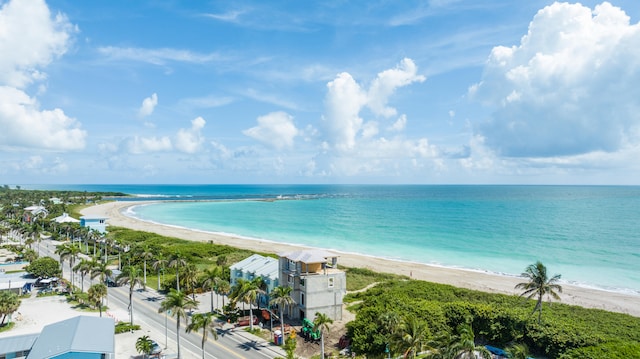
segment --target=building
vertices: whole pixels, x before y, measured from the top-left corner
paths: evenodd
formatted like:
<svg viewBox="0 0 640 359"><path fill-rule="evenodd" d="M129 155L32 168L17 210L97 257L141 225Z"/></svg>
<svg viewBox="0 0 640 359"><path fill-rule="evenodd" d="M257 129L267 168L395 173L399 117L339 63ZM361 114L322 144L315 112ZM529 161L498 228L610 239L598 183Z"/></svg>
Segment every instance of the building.
<svg viewBox="0 0 640 359"><path fill-rule="evenodd" d="M44 207L39 205L33 205L35 206L31 206L24 208L23 221L25 222L32 223L39 217L44 218L49 215L48 214L48 210Z"/></svg>
<svg viewBox="0 0 640 359"><path fill-rule="evenodd" d="M51 358L61 359L66 358L89 359L115 359L114 319L106 317L78 316L45 326L40 334L19 335L0 339L0 357L9 359L14 358L40 359Z"/></svg>
<svg viewBox="0 0 640 359"><path fill-rule="evenodd" d="M57 223L78 223L81 221L68 215L69 214L65 212L60 216L53 218L52 221L54 221Z"/></svg>
<svg viewBox="0 0 640 359"><path fill-rule="evenodd" d="M11 337L0 339L0 358L10 359L19 358L24 358L28 355L30 350L40 334L26 334L24 335L19 335Z"/></svg>
<svg viewBox="0 0 640 359"><path fill-rule="evenodd" d="M260 276L266 286L265 295L259 297L259 306L264 307L268 305L268 295L273 289L279 285L278 270L278 260L274 258L262 256L258 254L255 254L247 258L230 266L230 282L231 286L235 286L240 278L249 281L250 281Z"/></svg>
<svg viewBox="0 0 640 359"><path fill-rule="evenodd" d="M342 314L343 298L346 292L346 272L337 269L337 260L338 256L323 250L303 250L299 251L279 253L279 275L281 284L292 288L291 296L296 305L289 307L289 317L299 319L306 318L313 319L316 312L322 313L334 320L342 320Z"/></svg>
<svg viewBox="0 0 640 359"><path fill-rule="evenodd" d="M107 217L89 216L81 216L80 219L80 226L95 230L101 233L106 233Z"/></svg>

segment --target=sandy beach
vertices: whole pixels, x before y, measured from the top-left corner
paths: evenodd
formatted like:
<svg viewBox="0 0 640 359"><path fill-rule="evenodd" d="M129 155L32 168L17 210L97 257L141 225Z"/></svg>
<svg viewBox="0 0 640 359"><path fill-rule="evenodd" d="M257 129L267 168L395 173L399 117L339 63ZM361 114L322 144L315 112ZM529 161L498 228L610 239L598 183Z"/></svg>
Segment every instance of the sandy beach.
<svg viewBox="0 0 640 359"><path fill-rule="evenodd" d="M487 273L390 260L374 257L345 253L340 253L339 263L344 266L366 268L376 271L406 275L412 278L489 292L509 294L520 294L513 288L517 283L522 282L521 278L495 275ZM92 206L81 211L83 215L108 217L107 224L138 230L156 233L161 235L190 240L216 243L268 253L276 253L305 248L303 247L266 241L250 240L236 237L203 232L146 222L125 216L122 211L131 206L147 204L151 202L110 202ZM586 288L563 284L562 303L629 314L640 318L640 296L636 295Z"/></svg>

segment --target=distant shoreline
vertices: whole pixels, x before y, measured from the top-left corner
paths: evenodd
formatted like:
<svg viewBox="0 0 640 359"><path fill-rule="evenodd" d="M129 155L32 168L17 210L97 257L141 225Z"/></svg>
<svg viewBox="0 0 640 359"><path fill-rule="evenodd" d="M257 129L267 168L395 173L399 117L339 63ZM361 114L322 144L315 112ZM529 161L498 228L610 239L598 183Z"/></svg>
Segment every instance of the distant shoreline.
<svg viewBox="0 0 640 359"><path fill-rule="evenodd" d="M520 294L513 287L523 279L513 276L502 275L479 271L453 268L387 259L351 253L340 253L339 263L348 267L366 268L378 272L385 272L403 275L416 279L439 283L488 292L515 295ZM184 239L222 244L244 249L270 253L279 253L308 247L263 240L245 238L238 236L207 232L176 226L166 225L144 221L122 214L127 208L159 202L137 200L135 201L115 201L88 207L80 212L84 215L108 217L107 224ZM640 318L640 295L636 295L582 287L563 283L562 303L629 314Z"/></svg>

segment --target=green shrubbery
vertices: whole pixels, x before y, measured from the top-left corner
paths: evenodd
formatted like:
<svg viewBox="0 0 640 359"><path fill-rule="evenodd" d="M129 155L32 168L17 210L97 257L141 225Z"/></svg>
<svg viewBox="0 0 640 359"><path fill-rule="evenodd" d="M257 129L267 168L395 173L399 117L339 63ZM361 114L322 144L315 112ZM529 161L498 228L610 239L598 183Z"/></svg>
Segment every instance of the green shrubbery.
<svg viewBox="0 0 640 359"><path fill-rule="evenodd" d="M136 324L132 325L128 322L117 322L115 326L115 334L123 333L131 331L140 330L140 325Z"/></svg>
<svg viewBox="0 0 640 359"><path fill-rule="evenodd" d="M535 303L516 296L492 294L421 281L390 281L377 286L365 292L347 295L346 301L362 301L354 306L357 312L356 320L347 325L353 348L355 352L372 356L381 356L389 339L382 331L381 314L394 311L401 316L418 318L427 324L434 335L445 332L452 333L457 326L470 321L478 339L488 344L504 347L512 343L525 343L532 352L554 358L589 358L593 357L626 358L640 357L640 319L628 315L556 303L546 304L541 323L531 314Z"/></svg>

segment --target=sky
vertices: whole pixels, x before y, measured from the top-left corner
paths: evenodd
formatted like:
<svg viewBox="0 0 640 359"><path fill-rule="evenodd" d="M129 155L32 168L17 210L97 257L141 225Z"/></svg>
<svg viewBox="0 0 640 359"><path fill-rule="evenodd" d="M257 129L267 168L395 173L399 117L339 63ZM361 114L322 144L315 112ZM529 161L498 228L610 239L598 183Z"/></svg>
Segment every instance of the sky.
<svg viewBox="0 0 640 359"><path fill-rule="evenodd" d="M561 184L640 185L640 4L637 0L587 1L572 3L533 0L312 1L44 0L0 0L0 184L223 184L230 183L295 184L318 183L397 184Z"/></svg>

